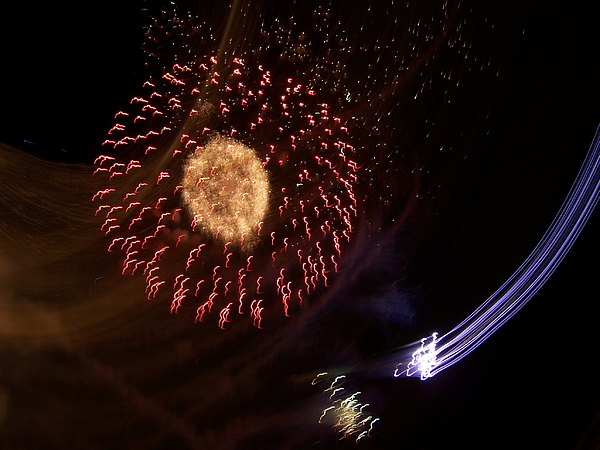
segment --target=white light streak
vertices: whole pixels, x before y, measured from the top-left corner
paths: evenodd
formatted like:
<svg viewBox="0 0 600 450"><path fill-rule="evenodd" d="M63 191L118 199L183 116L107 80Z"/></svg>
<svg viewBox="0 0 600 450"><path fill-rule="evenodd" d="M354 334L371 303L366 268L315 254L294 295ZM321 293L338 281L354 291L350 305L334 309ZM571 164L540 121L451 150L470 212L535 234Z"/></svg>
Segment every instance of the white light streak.
<svg viewBox="0 0 600 450"><path fill-rule="evenodd" d="M267 174L253 150L234 139L216 135L205 146L189 157L184 169L183 188L182 194L184 202L194 218L202 227L226 241L233 240L240 242L243 238L255 233L259 223L264 219L269 201L269 182Z"/></svg>
<svg viewBox="0 0 600 450"><path fill-rule="evenodd" d="M447 333L438 338L436 332L432 337L421 340L420 346L412 354L409 363L400 362L393 376L418 376L424 380L437 374L459 361L474 350L523 307L538 291L554 272L572 246L587 222L599 199L600 185L600 127L599 127L581 168L571 189L554 220L540 241L528 257L506 282L479 307L457 326Z"/></svg>

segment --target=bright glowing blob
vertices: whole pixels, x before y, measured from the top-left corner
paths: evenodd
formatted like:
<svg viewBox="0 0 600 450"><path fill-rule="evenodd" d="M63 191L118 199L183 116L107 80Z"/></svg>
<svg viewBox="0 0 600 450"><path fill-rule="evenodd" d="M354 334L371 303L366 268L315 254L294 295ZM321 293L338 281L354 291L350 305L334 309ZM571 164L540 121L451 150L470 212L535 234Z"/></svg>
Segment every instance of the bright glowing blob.
<svg viewBox="0 0 600 450"><path fill-rule="evenodd" d="M196 224L216 237L227 241L244 242L251 233L256 230L266 214L269 201L269 182L267 173L253 150L236 140L217 134L188 158L184 169L182 197L185 205Z"/></svg>

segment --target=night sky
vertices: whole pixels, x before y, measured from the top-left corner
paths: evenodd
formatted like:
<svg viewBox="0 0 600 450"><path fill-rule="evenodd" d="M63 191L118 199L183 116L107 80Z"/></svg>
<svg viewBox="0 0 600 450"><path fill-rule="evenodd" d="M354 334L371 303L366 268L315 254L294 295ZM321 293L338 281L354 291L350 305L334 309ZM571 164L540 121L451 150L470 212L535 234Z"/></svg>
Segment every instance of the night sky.
<svg viewBox="0 0 600 450"><path fill-rule="evenodd" d="M179 314L172 314L169 295L146 299L144 276L120 275L123 259L110 252L90 199L104 181L91 175L95 157L112 152L116 158L131 158L140 148L102 146L117 111L132 108L130 98L143 94L143 81L157 79L177 61L216 53L228 18L218 3L182 2L177 9L189 12L198 31L168 22L159 2L103 2L74 9L69 3L13 4L2 12L0 115L2 190L0 241L0 448L248 449L365 448L391 449L484 448L598 448L600 444L600 392L594 367L597 354L596 286L598 213L594 214L560 267L527 306L468 357L428 381L391 377L398 348L434 332L446 332L470 313L512 274L540 239L568 193L600 122L597 58L598 41L592 7L534 2L457 2L361 3L352 8L315 2L281 4L264 0L248 10L245 26L229 30L233 50L248 56L248 65L263 63L273 72L273 93L290 76L317 87L316 101L333 103L332 112L353 126L349 141L361 166L354 188L359 200L354 234L338 258L342 269L288 317L270 304L261 330L244 315L234 315L223 331L217 327L218 313L205 323L194 323L200 300L189 301ZM356 434L345 439L318 418L331 403L323 392L332 381L310 384L320 372L346 376L346 393L361 392L358 398L376 421L370 436L356 443ZM268 126L254 137L242 124L244 108L214 126L221 134L237 126L242 140L261 148L278 141ZM279 191L305 161L291 158L281 173L270 167ZM255 250L256 261L270 261L267 243ZM268 227L282 234L285 222L274 214ZM165 27L152 29L143 37L152 16ZM265 284L275 281L274 270L264 268ZM352 52L334 40L337 35L356 47ZM449 12L443 23L429 19L444 10ZM309 216L315 229L325 219ZM291 204L308 197L301 189ZM433 38L423 37L429 23ZM170 123L184 127L175 114Z"/></svg>

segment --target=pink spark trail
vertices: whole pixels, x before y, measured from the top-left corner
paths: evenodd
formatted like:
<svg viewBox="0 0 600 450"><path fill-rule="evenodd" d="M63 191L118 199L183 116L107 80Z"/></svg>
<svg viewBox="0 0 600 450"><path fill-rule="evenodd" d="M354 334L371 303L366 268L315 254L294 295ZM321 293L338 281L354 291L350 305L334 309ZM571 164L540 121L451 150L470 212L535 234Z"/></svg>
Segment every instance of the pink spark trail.
<svg viewBox="0 0 600 450"><path fill-rule="evenodd" d="M147 298L171 299L171 312L194 311L196 322L214 321L221 329L245 315L257 327L263 327L266 316L291 315L330 284L339 271L345 248L351 243L361 205L357 199L356 183L361 169L355 161L353 131L358 126L334 100L325 95L318 97L301 76L281 76L255 59L238 57L222 62L215 56L209 56L175 64L160 77L151 79L142 84L144 93L132 98L128 111L120 111L104 145L108 154L97 158L94 176L105 180L106 187L95 194L92 200L98 204L99 229L109 238L108 251L121 254L121 273L145 277ZM208 232L201 219L182 206L183 165L190 155L202 155L207 141L218 134L231 137L254 150L272 185L266 218L258 224L253 234L224 240L222 231ZM202 189L219 168L215 167L213 172L198 180L195 187ZM218 195L226 196L230 187L223 185ZM218 202L210 210L218 212Z"/></svg>

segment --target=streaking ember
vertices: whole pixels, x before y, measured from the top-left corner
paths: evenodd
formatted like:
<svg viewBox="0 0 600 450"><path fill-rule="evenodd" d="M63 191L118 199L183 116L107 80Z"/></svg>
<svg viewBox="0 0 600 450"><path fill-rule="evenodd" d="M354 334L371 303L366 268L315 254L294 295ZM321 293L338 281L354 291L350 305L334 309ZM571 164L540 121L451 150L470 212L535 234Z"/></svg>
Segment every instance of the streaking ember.
<svg viewBox="0 0 600 450"><path fill-rule="evenodd" d="M331 424L333 430L340 435L340 440L352 438L358 443L362 438L370 437L375 423L380 419L369 414L366 410L370 404L359 402L360 390L349 395L343 386L346 379L346 375L340 375L335 377L328 388L322 392L326 394L331 405L323 410L318 423L327 423ZM313 385L321 382L328 378L331 378L327 372L322 372L312 382Z"/></svg>

